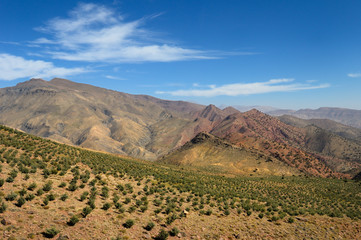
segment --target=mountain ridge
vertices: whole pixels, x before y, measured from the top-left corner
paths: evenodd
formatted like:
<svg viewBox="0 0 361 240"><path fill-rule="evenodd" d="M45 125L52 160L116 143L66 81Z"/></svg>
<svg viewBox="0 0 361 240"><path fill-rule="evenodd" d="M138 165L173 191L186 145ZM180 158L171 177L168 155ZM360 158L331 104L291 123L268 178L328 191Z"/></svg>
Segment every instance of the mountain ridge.
<svg viewBox="0 0 361 240"><path fill-rule="evenodd" d="M311 109L289 110L278 110L266 112L272 116L291 115L299 118L306 119L328 119L347 125L358 128L361 128L361 110L351 109L346 108L328 107L323 107L316 109Z"/></svg>
<svg viewBox="0 0 361 240"><path fill-rule="evenodd" d="M248 151L257 151L268 157L274 158L294 168L312 175L328 177L350 177L361 168L361 162L356 160L359 147L345 138L338 138L331 134L314 129L298 127L287 124L274 117L263 113L255 109L242 113L231 106L222 110L211 104L207 106L181 101L174 101L164 100L145 95L134 95L101 88L86 84L77 83L64 79L56 78L50 81L34 79L18 84L14 87L0 89L0 123L40 136L49 138L54 140L87 148L145 159L153 161L178 149L202 132L211 134ZM328 148L314 147L312 142L320 140ZM341 150L354 151L355 155L344 155ZM337 144L343 142L342 148L336 148Z"/></svg>

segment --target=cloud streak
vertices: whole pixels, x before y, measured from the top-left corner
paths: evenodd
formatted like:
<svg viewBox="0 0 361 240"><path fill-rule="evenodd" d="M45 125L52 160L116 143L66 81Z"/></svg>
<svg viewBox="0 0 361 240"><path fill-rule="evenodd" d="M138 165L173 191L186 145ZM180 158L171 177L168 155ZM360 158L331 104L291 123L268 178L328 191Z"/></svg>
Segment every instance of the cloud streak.
<svg viewBox="0 0 361 240"><path fill-rule="evenodd" d="M361 73L350 73L348 74L347 75L347 76L353 78L357 78L361 77Z"/></svg>
<svg viewBox="0 0 361 240"><path fill-rule="evenodd" d="M49 21L45 26L35 29L51 36L48 38L39 38L31 43L36 44L41 46L45 45L51 49L46 53L51 55L53 58L71 61L106 62L118 63L127 62L164 62L199 59L211 59L216 57L205 51L185 48L178 46L173 46L159 42L154 42L153 34L142 27L146 21L158 16L145 17L134 21L125 22L123 17L116 14L112 9L96 4L85 4L83 3L69 13L69 18L55 18Z"/></svg>
<svg viewBox="0 0 361 240"><path fill-rule="evenodd" d="M0 80L4 80L8 81L21 78L40 78L61 77L83 73L87 72L87 70L83 68L69 68L57 67L52 63L39 60L27 60L22 57L6 54L0 54Z"/></svg>
<svg viewBox="0 0 361 240"><path fill-rule="evenodd" d="M249 95L269 93L276 92L289 92L294 91L316 89L329 87L329 84L313 85L307 84L291 83L295 79L289 79L285 78L283 79L272 79L266 82L244 83L227 84L221 86L211 85L204 89L191 89L187 90L165 91L157 91L156 94L168 94L174 96L210 97L221 96L230 96Z"/></svg>
<svg viewBox="0 0 361 240"><path fill-rule="evenodd" d="M127 80L127 79L120 77L109 75L104 76L108 79L115 80Z"/></svg>

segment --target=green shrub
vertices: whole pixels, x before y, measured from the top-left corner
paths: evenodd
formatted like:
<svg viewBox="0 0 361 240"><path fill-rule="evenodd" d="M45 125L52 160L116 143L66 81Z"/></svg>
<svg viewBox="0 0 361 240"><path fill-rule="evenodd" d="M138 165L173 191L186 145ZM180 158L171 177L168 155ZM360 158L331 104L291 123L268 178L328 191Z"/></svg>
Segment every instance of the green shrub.
<svg viewBox="0 0 361 240"><path fill-rule="evenodd" d="M26 200L21 196L18 200L16 204L16 206L20 207L26 203Z"/></svg>
<svg viewBox="0 0 361 240"><path fill-rule="evenodd" d="M68 195L67 194L63 194L62 196L61 194L60 200L65 201L68 197Z"/></svg>
<svg viewBox="0 0 361 240"><path fill-rule="evenodd" d="M103 198L108 198L109 196L109 188L105 186L101 189L101 196L105 197Z"/></svg>
<svg viewBox="0 0 361 240"><path fill-rule="evenodd" d="M25 198L26 201L32 201L35 197L35 195L33 194L28 194Z"/></svg>
<svg viewBox="0 0 361 240"><path fill-rule="evenodd" d="M205 215L210 216L212 214L212 210L210 209L208 209L205 213Z"/></svg>
<svg viewBox="0 0 361 240"><path fill-rule="evenodd" d="M143 206L140 207L140 211L144 213L148 208L148 207L143 205Z"/></svg>
<svg viewBox="0 0 361 240"><path fill-rule="evenodd" d="M52 194L49 194L46 196L49 201L51 201L55 200L55 195L51 193Z"/></svg>
<svg viewBox="0 0 361 240"><path fill-rule="evenodd" d="M120 197L118 195L114 195L113 198L113 203L115 204L119 201Z"/></svg>
<svg viewBox="0 0 361 240"><path fill-rule="evenodd" d="M7 205L2 201L0 201L0 213L4 213L6 210L7 209Z"/></svg>
<svg viewBox="0 0 361 240"><path fill-rule="evenodd" d="M14 180L17 176L17 172L18 173L14 168L9 174L9 176L13 178Z"/></svg>
<svg viewBox="0 0 361 240"><path fill-rule="evenodd" d="M104 206L103 204L102 209L106 211L107 210L111 207L111 204L109 203L104 203Z"/></svg>
<svg viewBox="0 0 361 240"><path fill-rule="evenodd" d="M79 219L77 215L73 215L69 220L67 223L69 226L73 226L80 221L79 220Z"/></svg>
<svg viewBox="0 0 361 240"><path fill-rule="evenodd" d="M173 228L169 231L169 235L171 236L175 236L179 234L179 232L180 232L178 228L175 227Z"/></svg>
<svg viewBox="0 0 361 240"><path fill-rule="evenodd" d="M19 191L20 196L24 196L27 192L24 188Z"/></svg>
<svg viewBox="0 0 361 240"><path fill-rule="evenodd" d="M16 193L12 192L8 194L5 198L6 201L14 201L16 199L17 195Z"/></svg>
<svg viewBox="0 0 361 240"><path fill-rule="evenodd" d="M30 184L27 189L30 191L33 191L37 186L38 185L34 182Z"/></svg>
<svg viewBox="0 0 361 240"><path fill-rule="evenodd" d="M38 189L36 194L37 196L41 196L43 193L44 195L44 193L43 189Z"/></svg>
<svg viewBox="0 0 361 240"><path fill-rule="evenodd" d="M166 224L169 225L174 222L177 218L177 215L173 213L174 214L172 214L166 218Z"/></svg>
<svg viewBox="0 0 361 240"><path fill-rule="evenodd" d="M76 183L72 183L68 186L67 190L72 191L73 191L77 190L78 186L77 187Z"/></svg>
<svg viewBox="0 0 361 240"><path fill-rule="evenodd" d="M154 228L155 224L152 222L148 222L148 223L144 228L145 230L150 231Z"/></svg>
<svg viewBox="0 0 361 240"><path fill-rule="evenodd" d="M85 193L84 191L80 197L80 201L84 201L87 197L89 194L89 192L85 191Z"/></svg>
<svg viewBox="0 0 361 240"><path fill-rule="evenodd" d="M53 182L49 181L43 186L42 190L46 192L49 192L52 188L52 183Z"/></svg>
<svg viewBox="0 0 361 240"><path fill-rule="evenodd" d="M4 179L0 179L0 187L2 187L4 185L5 181Z"/></svg>
<svg viewBox="0 0 361 240"><path fill-rule="evenodd" d="M84 207L82 211L82 215L85 219L86 216L90 214L93 209L91 207L87 206L85 208Z"/></svg>
<svg viewBox="0 0 361 240"><path fill-rule="evenodd" d="M95 209L95 198L89 198L88 203L87 203L89 206L90 207L93 209Z"/></svg>
<svg viewBox="0 0 361 240"><path fill-rule="evenodd" d="M169 235L168 232L163 229L161 229L157 236L156 235L155 240L165 240L167 239Z"/></svg>
<svg viewBox="0 0 361 240"><path fill-rule="evenodd" d="M14 182L14 178L10 176L6 179L6 182L10 183Z"/></svg>
<svg viewBox="0 0 361 240"><path fill-rule="evenodd" d="M131 228L134 224L134 220L133 219L129 219L122 225L126 228Z"/></svg>
<svg viewBox="0 0 361 240"><path fill-rule="evenodd" d="M131 213L135 211L136 209L136 207L134 206L130 206L128 210L129 213Z"/></svg>
<svg viewBox="0 0 361 240"><path fill-rule="evenodd" d="M54 227L50 227L52 228L47 229L42 233L44 237L48 238L52 238L56 236L59 232L59 230L58 230Z"/></svg>

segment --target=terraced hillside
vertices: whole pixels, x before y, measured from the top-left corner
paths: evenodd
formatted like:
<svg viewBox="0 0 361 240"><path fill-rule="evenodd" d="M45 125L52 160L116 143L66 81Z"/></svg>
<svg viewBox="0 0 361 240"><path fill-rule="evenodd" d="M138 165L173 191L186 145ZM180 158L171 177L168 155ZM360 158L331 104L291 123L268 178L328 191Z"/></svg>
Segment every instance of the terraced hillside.
<svg viewBox="0 0 361 240"><path fill-rule="evenodd" d="M197 239L303 239L329 239L333 238L352 239L359 239L361 226L361 200L359 183L349 180L329 179L291 176L280 177L231 177L203 172L198 169L185 168L163 165L96 152L57 143L0 126L0 158L1 162L0 183L0 231L3 239L20 239L24 238L37 239L47 238L74 239L162 239L170 238Z"/></svg>

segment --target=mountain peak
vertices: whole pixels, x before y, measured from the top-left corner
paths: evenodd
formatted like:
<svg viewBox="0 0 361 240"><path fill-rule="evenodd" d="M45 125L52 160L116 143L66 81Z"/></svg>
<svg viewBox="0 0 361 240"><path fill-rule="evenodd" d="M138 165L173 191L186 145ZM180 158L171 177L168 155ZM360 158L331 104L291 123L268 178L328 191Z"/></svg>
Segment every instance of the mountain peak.
<svg viewBox="0 0 361 240"><path fill-rule="evenodd" d="M24 82L19 83L15 86L19 87L20 85L20 87L23 86L28 86L41 85L45 83L46 83L48 82L40 78L33 78L29 80Z"/></svg>
<svg viewBox="0 0 361 240"><path fill-rule="evenodd" d="M235 113L239 113L239 111L233 107L229 106L227 107L222 110L226 115L230 115Z"/></svg>
<svg viewBox="0 0 361 240"><path fill-rule="evenodd" d="M65 83L63 82L69 83L69 82L73 83L74 82L66 79L60 78L53 78L53 79L49 81L52 83Z"/></svg>
<svg viewBox="0 0 361 240"><path fill-rule="evenodd" d="M262 116L267 115L262 112L254 108L250 110L244 113L245 116L251 116L253 117L258 116Z"/></svg>
<svg viewBox="0 0 361 240"><path fill-rule="evenodd" d="M60 78L53 78L53 79L49 81L52 84L58 86L68 87L80 84L66 79Z"/></svg>
<svg viewBox="0 0 361 240"><path fill-rule="evenodd" d="M214 110L221 110L215 106L216 105L210 104L208 106L207 105L205 109Z"/></svg>
<svg viewBox="0 0 361 240"><path fill-rule="evenodd" d="M198 113L199 118L200 117L205 118L212 122L221 120L225 117L223 111L215 106L216 105L210 104Z"/></svg>
<svg viewBox="0 0 361 240"><path fill-rule="evenodd" d="M207 139L211 139L216 137L206 132L201 132L197 134L191 141L192 143L196 143L205 141Z"/></svg>

